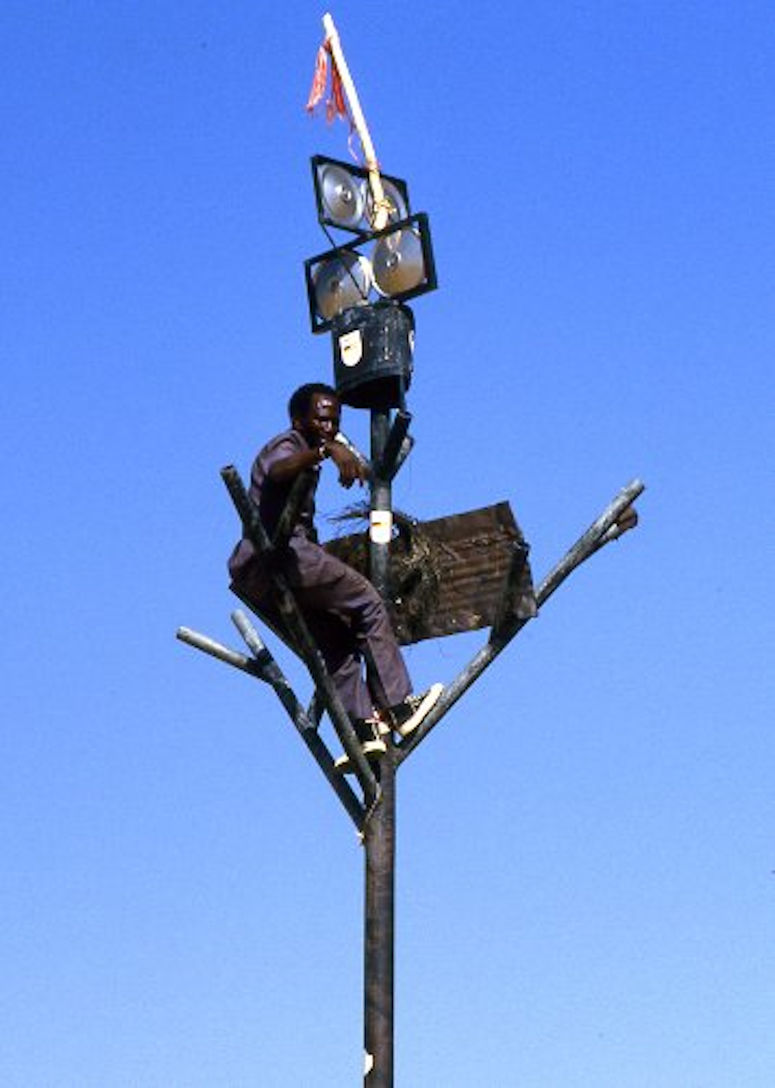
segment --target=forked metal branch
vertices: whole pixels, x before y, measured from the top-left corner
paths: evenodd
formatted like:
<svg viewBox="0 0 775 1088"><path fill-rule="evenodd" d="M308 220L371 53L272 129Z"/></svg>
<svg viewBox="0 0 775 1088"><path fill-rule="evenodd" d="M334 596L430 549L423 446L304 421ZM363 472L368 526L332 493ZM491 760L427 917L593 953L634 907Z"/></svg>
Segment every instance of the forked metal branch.
<svg viewBox="0 0 775 1088"><path fill-rule="evenodd" d="M319 734L314 723L302 706L277 662L244 613L237 611L231 617L254 656L248 657L186 627L178 628L177 639L261 680L273 688L301 737L350 816L359 832L364 831L365 809L345 778L336 770L332 756Z"/></svg>
<svg viewBox="0 0 775 1088"><path fill-rule="evenodd" d="M379 786L372 770L362 751L357 735L328 673L321 653L311 635L285 579L279 570L273 570L272 576L275 598L284 625L296 650L303 658L317 688L324 700L335 730L351 762L363 790L367 803L372 804L379 797ZM221 474L242 522L245 534L260 552L271 555L272 545L255 507L247 492L236 468L228 465ZM294 493L294 501L299 502L300 490Z"/></svg>
<svg viewBox="0 0 775 1088"><path fill-rule="evenodd" d="M361 750L352 726L335 690L316 645L281 574L273 576L284 621L316 684L310 708L305 711L279 666L244 613L235 611L232 617L254 657L238 653L184 626L177 631L178 638L198 649L260 679L272 686L302 737L358 829L363 830L366 808L334 766L333 758L316 730L323 709L327 709L344 748L356 767L368 805L379 797L379 787ZM518 581L527 553L517 550L504 583L503 598L487 642L444 690L438 702L414 735L396 746L396 765L406 759L493 661L533 617L518 617L513 613ZM604 546L638 523L632 504L645 488L638 478L625 487L547 575L536 592L536 605L542 606L574 570ZM247 531L257 547L270 554L274 549L236 472L231 466L221 472ZM282 517L276 540L285 541L305 493L305 483L294 488ZM367 778L359 764L366 764Z"/></svg>
<svg viewBox="0 0 775 1088"><path fill-rule="evenodd" d="M513 618L511 624L500 622L499 627L494 626L487 644L481 648L450 685L445 688L439 700L415 734L398 745L397 760L399 764L416 748L483 672L530 620ZM616 536L606 536L627 514L632 503L644 491L644 484L636 478L623 489L545 578L536 592L536 604L541 607L569 575L604 544ZM636 521L631 521L621 531L633 526ZM504 592L510 591L508 580Z"/></svg>

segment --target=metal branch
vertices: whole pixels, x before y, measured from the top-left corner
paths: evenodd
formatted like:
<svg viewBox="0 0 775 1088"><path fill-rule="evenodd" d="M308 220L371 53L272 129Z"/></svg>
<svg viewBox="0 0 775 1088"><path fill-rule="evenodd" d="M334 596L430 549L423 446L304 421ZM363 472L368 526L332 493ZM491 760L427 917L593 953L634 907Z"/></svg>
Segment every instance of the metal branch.
<svg viewBox="0 0 775 1088"><path fill-rule="evenodd" d="M372 770L362 751L360 743L326 668L322 655L311 635L290 589L280 571L272 571L271 576L277 604L285 627L297 652L302 656L316 686L324 699L335 730L351 762L369 804L379 798L379 786ZM253 502L247 492L236 468L228 466L220 471L243 525L243 531L259 550L266 554L271 550L270 541Z"/></svg>
<svg viewBox="0 0 775 1088"><path fill-rule="evenodd" d="M294 692L280 667L246 615L239 610L232 613L232 619L260 668L260 677L272 687L304 742L355 824L360 833L363 829L365 818L365 810L344 777L336 770L333 758Z"/></svg>
<svg viewBox="0 0 775 1088"><path fill-rule="evenodd" d="M292 486L271 541L274 550L279 551L286 547L298 518L299 513L308 496L314 481L314 474L310 470L299 474Z"/></svg>
<svg viewBox="0 0 775 1088"><path fill-rule="evenodd" d="M537 608L530 585L528 593L520 593L522 576L530 550L526 543L519 543L515 545L495 618L492 625L490 641L500 639L518 620L531 618L536 614Z"/></svg>
<svg viewBox="0 0 775 1088"><path fill-rule="evenodd" d="M335 769L333 758L311 723L281 670L255 630L243 614L235 613L233 618L240 614L245 625L244 633L240 623L234 620L255 657L250 657L229 648L204 635L185 627L180 627L176 634L178 639L270 685L275 691L300 735L355 824L358 831L362 833L365 820L365 810L349 785Z"/></svg>
<svg viewBox="0 0 775 1088"><path fill-rule="evenodd" d="M324 712L326 708L324 702L316 687L313 691L307 711L307 715L314 727L318 728Z"/></svg>
<svg viewBox="0 0 775 1088"><path fill-rule="evenodd" d="M383 454L378 465L375 469L375 475L382 479L392 480L397 471L398 459L412 419L412 415L408 411L399 410L393 420Z"/></svg>
<svg viewBox="0 0 775 1088"><path fill-rule="evenodd" d="M249 673L257 678L261 679L260 667L254 659L235 651L196 631L183 626L178 628L176 635L178 639L195 648L242 671Z"/></svg>
<svg viewBox="0 0 775 1088"><path fill-rule="evenodd" d="M574 570L593 554L613 538L607 535L620 521L638 496L645 490L645 486L639 479L635 479L619 492L617 496L600 516L578 540L564 557L546 577L539 587L536 595L539 606L545 602Z"/></svg>
<svg viewBox="0 0 775 1088"><path fill-rule="evenodd" d="M312 727L303 708L278 664L245 613L238 610L232 613L231 618L252 654L259 668L259 676L274 689L285 709L298 728L303 731Z"/></svg>
<svg viewBox="0 0 775 1088"><path fill-rule="evenodd" d="M386 478L390 482L394 479L414 447L415 440L412 436L407 434L402 441L398 451L390 473Z"/></svg>
<svg viewBox="0 0 775 1088"><path fill-rule="evenodd" d="M633 502L644 491L644 484L636 479L626 486L545 578L535 596L539 607L543 605L569 575L607 542L606 535L625 513ZM488 642L471 660L450 685L445 688L439 700L415 734L398 745L397 761L402 762L423 740L482 673L530 620L516 620L499 634L493 631Z"/></svg>

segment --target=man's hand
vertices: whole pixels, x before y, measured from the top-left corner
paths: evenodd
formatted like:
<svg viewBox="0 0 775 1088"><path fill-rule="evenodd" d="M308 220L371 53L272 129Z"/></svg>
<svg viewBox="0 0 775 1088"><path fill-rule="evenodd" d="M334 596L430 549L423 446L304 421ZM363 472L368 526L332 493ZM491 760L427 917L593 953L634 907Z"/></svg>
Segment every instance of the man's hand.
<svg viewBox="0 0 775 1088"><path fill-rule="evenodd" d="M361 462L347 447L336 441L330 441L325 444L329 458L335 463L339 473L339 483L346 488L350 488L357 479L361 487L368 476L368 467Z"/></svg>

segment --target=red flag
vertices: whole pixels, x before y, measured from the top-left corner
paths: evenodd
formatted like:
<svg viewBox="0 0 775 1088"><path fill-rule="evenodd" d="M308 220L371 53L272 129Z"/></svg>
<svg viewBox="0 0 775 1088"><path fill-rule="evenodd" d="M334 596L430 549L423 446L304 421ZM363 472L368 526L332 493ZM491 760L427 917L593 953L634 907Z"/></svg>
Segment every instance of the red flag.
<svg viewBox="0 0 775 1088"><path fill-rule="evenodd" d="M326 102L326 117L329 124L337 116L350 120L343 88L341 77L331 50L330 42L327 38L320 47L318 51L313 79L306 107L307 112L312 113L325 94L328 80L329 57L331 70L330 90Z"/></svg>

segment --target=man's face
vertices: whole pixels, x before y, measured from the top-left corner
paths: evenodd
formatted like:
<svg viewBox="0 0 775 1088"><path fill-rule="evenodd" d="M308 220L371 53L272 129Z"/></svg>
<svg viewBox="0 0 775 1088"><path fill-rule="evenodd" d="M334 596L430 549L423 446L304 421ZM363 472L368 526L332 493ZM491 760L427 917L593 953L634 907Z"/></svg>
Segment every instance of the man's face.
<svg viewBox="0 0 775 1088"><path fill-rule="evenodd" d="M318 446L324 441L331 441L339 431L341 408L337 398L328 394L313 394L307 414L303 419L293 421L296 428L301 431L310 446Z"/></svg>

